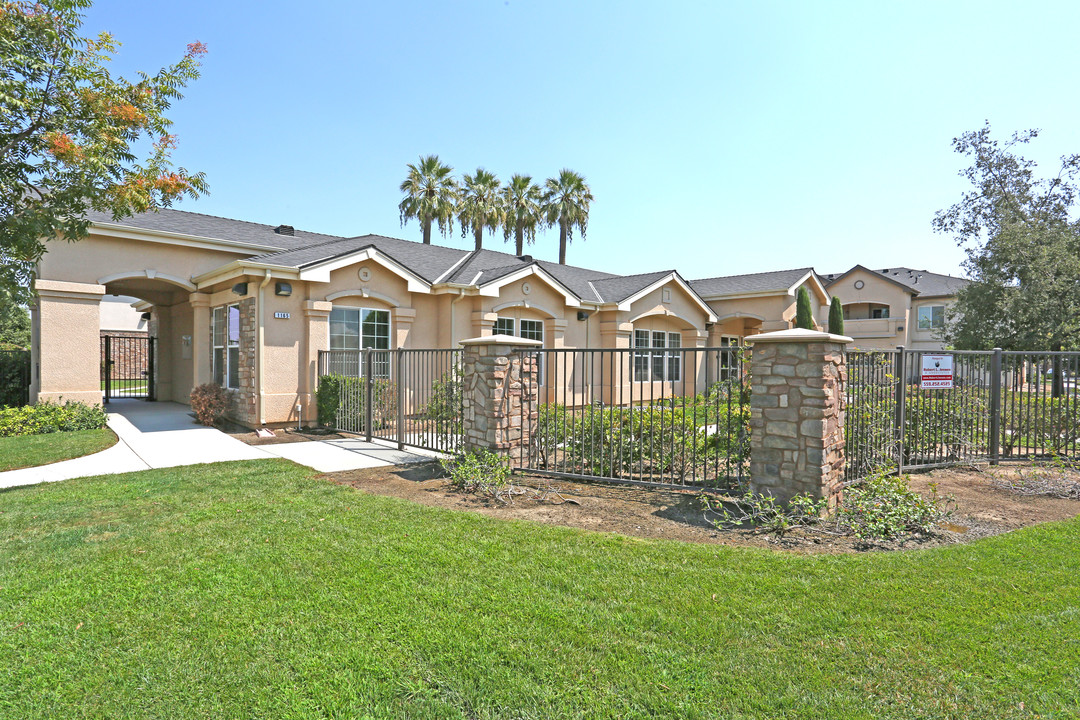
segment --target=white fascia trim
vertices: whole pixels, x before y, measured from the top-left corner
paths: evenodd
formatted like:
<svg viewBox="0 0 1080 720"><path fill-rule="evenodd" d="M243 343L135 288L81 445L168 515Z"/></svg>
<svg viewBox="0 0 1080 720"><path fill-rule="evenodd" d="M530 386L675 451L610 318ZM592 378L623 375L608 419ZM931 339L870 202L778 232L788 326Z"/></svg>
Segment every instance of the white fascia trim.
<svg viewBox="0 0 1080 720"><path fill-rule="evenodd" d="M158 230L152 230L108 223L92 223L89 231L89 235L95 235L167 244L238 252L253 255L269 252L283 252L283 248L250 243L246 243Z"/></svg>
<svg viewBox="0 0 1080 720"><path fill-rule="evenodd" d="M387 269L391 272L407 281L408 292L425 293L430 291L431 285L394 260L374 248L366 248L359 251L300 270L299 280L318 282L329 282L332 271L366 260L371 260Z"/></svg>
<svg viewBox="0 0 1080 720"><path fill-rule="evenodd" d="M596 289L592 281L588 281L588 285L590 289L594 294L596 298L596 303L603 303L603 298Z"/></svg>
<svg viewBox="0 0 1080 720"><path fill-rule="evenodd" d="M673 281L706 313L707 322L716 322L716 316L711 308L678 274L673 272L651 284L618 304L618 310L626 312L630 311L633 303L666 284Z"/></svg>
<svg viewBox="0 0 1080 720"><path fill-rule="evenodd" d="M479 286L479 294L483 296L496 297L500 295L500 289L505 286L518 280L534 275L539 277L564 297L565 304L569 307L581 307L581 300L566 289L555 278L538 266L534 264L501 277L487 284Z"/></svg>
<svg viewBox="0 0 1080 720"><path fill-rule="evenodd" d="M809 279L811 279L816 291L819 296L819 300L828 301L830 295L813 271L809 271L795 283L787 289L786 294L790 296L795 296L798 287Z"/></svg>
<svg viewBox="0 0 1080 720"><path fill-rule="evenodd" d="M242 260L237 260L192 278L193 282L201 289L222 281L249 274L257 274L263 277L267 271L273 272L275 278L282 279L301 279L296 268L279 266Z"/></svg>

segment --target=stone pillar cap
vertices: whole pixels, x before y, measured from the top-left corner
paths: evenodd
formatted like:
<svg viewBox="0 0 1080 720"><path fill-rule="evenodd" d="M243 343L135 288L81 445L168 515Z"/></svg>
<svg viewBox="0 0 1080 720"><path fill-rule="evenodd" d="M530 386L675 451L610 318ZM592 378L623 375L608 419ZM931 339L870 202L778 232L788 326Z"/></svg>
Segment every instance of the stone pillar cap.
<svg viewBox="0 0 1080 720"><path fill-rule="evenodd" d="M743 338L746 344L761 343L795 342L800 343L821 343L828 342L846 344L854 342L853 338L829 333L798 328L790 329L759 334Z"/></svg>
<svg viewBox="0 0 1080 720"><path fill-rule="evenodd" d="M501 335L496 335L484 336L462 340L461 339L460 344L465 346L478 345L504 345L517 346L542 347L543 343L541 341L499 334Z"/></svg>

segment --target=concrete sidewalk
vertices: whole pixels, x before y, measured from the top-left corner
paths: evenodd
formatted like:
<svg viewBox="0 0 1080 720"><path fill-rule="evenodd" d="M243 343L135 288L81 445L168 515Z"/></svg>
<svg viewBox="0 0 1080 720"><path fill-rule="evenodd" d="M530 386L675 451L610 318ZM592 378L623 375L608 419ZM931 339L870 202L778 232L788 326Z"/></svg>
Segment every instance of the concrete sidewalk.
<svg viewBox="0 0 1080 720"><path fill-rule="evenodd" d="M252 446L216 429L197 424L186 406L174 403L153 403L140 400L118 400L110 403L108 425L119 437L117 444L99 453L52 464L0 473L0 488L4 488L99 475L227 461L285 458L322 472L330 472L426 461L438 456L425 450L399 451L393 445L355 440L331 440Z"/></svg>

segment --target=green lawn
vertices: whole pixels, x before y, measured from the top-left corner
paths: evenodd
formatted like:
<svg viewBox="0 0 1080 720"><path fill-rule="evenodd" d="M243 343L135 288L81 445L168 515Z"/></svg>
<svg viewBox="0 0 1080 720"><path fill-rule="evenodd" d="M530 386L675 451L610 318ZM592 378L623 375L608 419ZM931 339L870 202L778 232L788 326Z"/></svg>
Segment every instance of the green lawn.
<svg viewBox="0 0 1080 720"><path fill-rule="evenodd" d="M730 718L1065 718L1080 715L1080 521L1042 526L947 549L857 556L810 556L635 539L439 510L336 486L286 461L260 461L152 471L9 490L0 499L0 717L319 718L552 718L717 717Z"/></svg>
<svg viewBox="0 0 1080 720"><path fill-rule="evenodd" d="M116 436L108 427L96 430L86 430L0 438L0 471L4 471L47 464L78 457L98 452L114 445L118 441Z"/></svg>

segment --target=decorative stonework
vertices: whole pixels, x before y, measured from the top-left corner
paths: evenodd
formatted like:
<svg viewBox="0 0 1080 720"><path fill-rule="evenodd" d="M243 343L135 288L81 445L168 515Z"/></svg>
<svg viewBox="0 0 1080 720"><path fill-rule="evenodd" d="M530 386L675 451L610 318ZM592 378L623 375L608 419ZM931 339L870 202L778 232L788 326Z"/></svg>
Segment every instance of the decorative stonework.
<svg viewBox="0 0 1080 720"><path fill-rule="evenodd" d="M256 363L258 334L256 308L256 299L251 297L238 301L240 315L239 364L238 372L239 387L230 390L230 407L227 413L227 417L244 425L253 426L257 425L258 417L255 363ZM208 328L208 347L211 358L213 351L213 329L211 324Z"/></svg>
<svg viewBox="0 0 1080 720"><path fill-rule="evenodd" d="M526 389L537 385L537 365L535 357L515 351L540 347L541 342L503 336L486 336L463 341L463 420L464 448L466 452L484 449L508 456L516 466L527 452L530 440L529 428L534 425L538 408L531 402Z"/></svg>
<svg viewBox="0 0 1080 720"><path fill-rule="evenodd" d="M843 389L847 374L844 349L850 338L814 331L789 330L749 337L746 342L753 344L751 367L752 385L751 410L751 488L753 492L771 495L784 502L801 493L833 499L839 498L844 461L844 402Z"/></svg>

